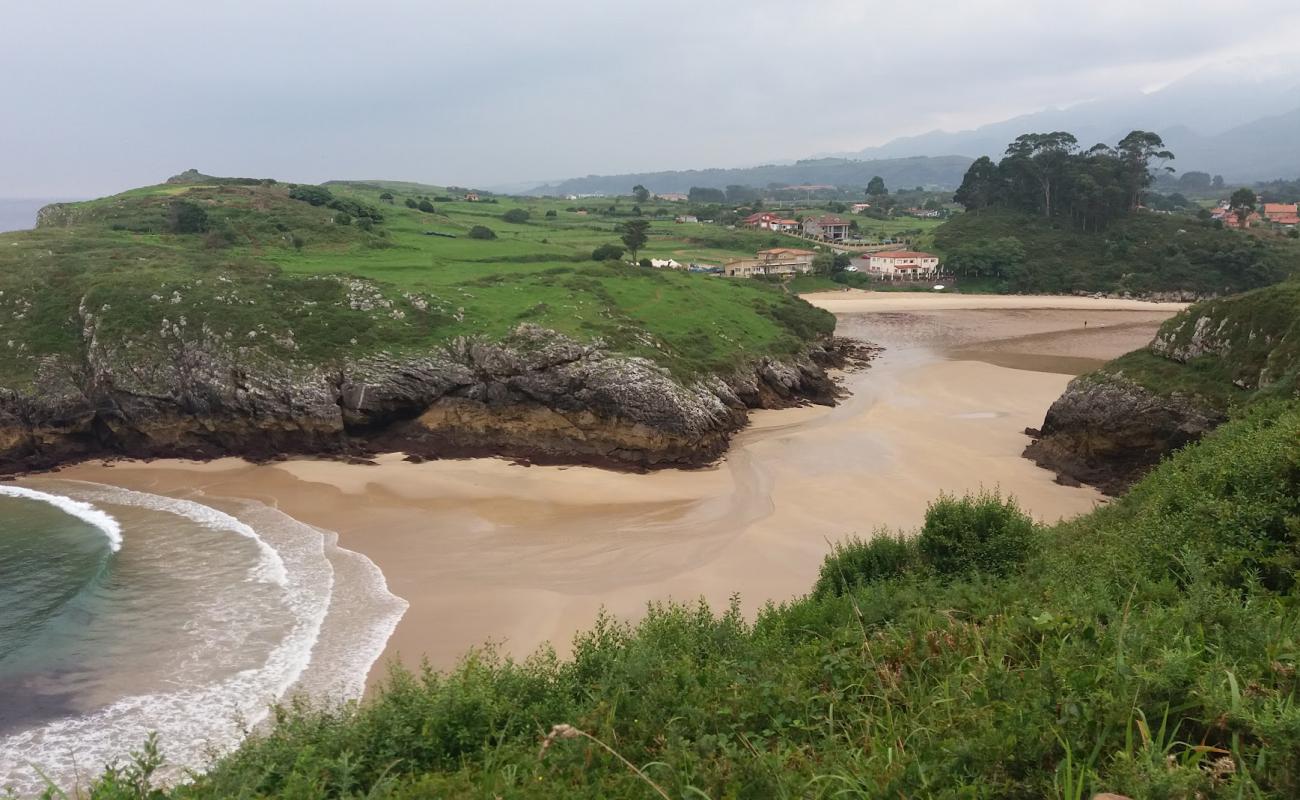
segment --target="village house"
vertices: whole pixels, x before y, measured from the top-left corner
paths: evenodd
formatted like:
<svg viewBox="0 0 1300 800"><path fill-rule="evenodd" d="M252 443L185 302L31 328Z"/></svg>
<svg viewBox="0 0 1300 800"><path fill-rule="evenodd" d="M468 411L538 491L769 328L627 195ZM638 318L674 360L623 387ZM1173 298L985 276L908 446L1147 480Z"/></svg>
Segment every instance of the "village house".
<svg viewBox="0 0 1300 800"><path fill-rule="evenodd" d="M885 280L913 280L931 278L938 274L939 261L938 257L928 253L913 251L892 251L872 254L869 259L868 270L869 275Z"/></svg>
<svg viewBox="0 0 1300 800"><path fill-rule="evenodd" d="M799 221L784 218L777 214L770 212L757 212L744 218L740 223L748 227L769 230L777 232L794 232L798 230Z"/></svg>
<svg viewBox="0 0 1300 800"><path fill-rule="evenodd" d="M659 200L671 202L687 202L689 199L688 195L683 193L659 193L654 196Z"/></svg>
<svg viewBox="0 0 1300 800"><path fill-rule="evenodd" d="M478 202L480 198L477 192L469 192L464 195L464 200L468 202Z"/></svg>
<svg viewBox="0 0 1300 800"><path fill-rule="evenodd" d="M1293 227L1300 224L1300 204L1272 203L1264 203L1263 208L1263 216L1268 222L1286 227Z"/></svg>
<svg viewBox="0 0 1300 800"><path fill-rule="evenodd" d="M850 222L834 215L824 215L824 216L804 218L802 225L802 232L806 236L827 241L839 241L848 238Z"/></svg>
<svg viewBox="0 0 1300 800"><path fill-rule="evenodd" d="M855 214L859 214L868 209L871 208L871 204L867 202L863 202L859 203L855 203L851 205L851 211Z"/></svg>
<svg viewBox="0 0 1300 800"><path fill-rule="evenodd" d="M727 277L777 276L792 277L797 274L811 273L816 252L793 248L773 248L757 252L757 258L733 261L724 265L723 274Z"/></svg>
<svg viewBox="0 0 1300 800"><path fill-rule="evenodd" d="M687 215L679 215L675 218L675 222L680 224L693 223L699 223L698 216L686 214Z"/></svg>

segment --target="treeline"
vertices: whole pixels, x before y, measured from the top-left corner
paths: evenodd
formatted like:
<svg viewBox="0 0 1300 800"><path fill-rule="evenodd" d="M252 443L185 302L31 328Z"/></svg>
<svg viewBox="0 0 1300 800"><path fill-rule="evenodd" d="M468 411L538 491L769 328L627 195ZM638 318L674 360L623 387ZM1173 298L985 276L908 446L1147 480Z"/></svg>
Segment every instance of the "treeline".
<svg viewBox="0 0 1300 800"><path fill-rule="evenodd" d="M972 212L993 209L1017 210L1067 222L1083 231L1099 230L1139 207L1157 169L1173 172L1162 164L1175 158L1156 133L1134 130L1113 146L1101 143L1081 152L1077 139L1069 132L1033 133L1022 135L1009 145L1004 156L996 165L988 156L977 159L968 170L953 200Z"/></svg>

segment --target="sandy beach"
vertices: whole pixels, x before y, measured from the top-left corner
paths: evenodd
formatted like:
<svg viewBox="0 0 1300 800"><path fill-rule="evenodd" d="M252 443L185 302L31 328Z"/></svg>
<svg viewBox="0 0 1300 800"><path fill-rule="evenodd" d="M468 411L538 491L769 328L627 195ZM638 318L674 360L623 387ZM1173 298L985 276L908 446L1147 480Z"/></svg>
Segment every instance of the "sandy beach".
<svg viewBox="0 0 1300 800"><path fill-rule="evenodd" d="M936 494L997 486L1014 494L1038 519L1053 520L1088 511L1103 499L1093 489L1058 486L1050 473L1021 458L1025 427L1040 425L1044 412L1073 375L1146 343L1158 325L1181 306L1118 300L845 292L814 295L807 299L841 315L840 333L884 343L886 351L870 369L843 378L850 394L840 406L757 412L722 463L705 470L627 474L582 467L522 467L496 458L407 464L400 455L383 456L376 467L306 459L256 466L239 461L88 464L63 470L60 476L199 500L220 508L232 498L259 500L309 524L339 532L341 546L366 554L383 570L391 590L412 604L388 644L387 657L448 668L469 649L490 640L520 658L549 641L563 654L575 632L590 626L600 608L633 619L652 601L705 599L716 606L738 593L746 611L807 592L831 541L881 528L914 529Z"/></svg>

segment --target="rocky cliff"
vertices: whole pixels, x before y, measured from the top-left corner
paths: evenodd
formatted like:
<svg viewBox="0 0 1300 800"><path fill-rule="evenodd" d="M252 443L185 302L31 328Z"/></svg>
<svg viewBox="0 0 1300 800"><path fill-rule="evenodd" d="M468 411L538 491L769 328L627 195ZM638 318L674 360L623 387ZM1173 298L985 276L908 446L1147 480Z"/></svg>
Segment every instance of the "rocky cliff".
<svg viewBox="0 0 1300 800"><path fill-rule="evenodd" d="M1197 304L1167 322L1146 349L1121 357L1098 372L1076 378L1047 412L1041 431L1030 431L1036 438L1025 450L1025 456L1058 473L1060 481L1089 483L1112 495L1121 492L1171 452L1195 440L1225 421L1233 408L1275 394L1295 396L1300 368L1300 287L1293 283Z"/></svg>
<svg viewBox="0 0 1300 800"><path fill-rule="evenodd" d="M802 355L783 360L764 358L730 374L683 382L649 360L612 353L600 343L584 343L526 323L499 342L461 338L419 357L371 356L332 370L298 369L284 362L253 366L177 339L169 351L136 358L97 334L94 314L84 313L88 346L84 363L50 359L29 392L0 391L0 469L9 472L51 467L71 460L104 456L204 458L232 454L264 459L291 453L360 455L379 449L405 451L419 457L496 454L547 462L590 463L639 469L707 464L722 454L732 433L745 424L748 409L834 402L836 389L825 368L844 363L843 344L811 344Z"/></svg>

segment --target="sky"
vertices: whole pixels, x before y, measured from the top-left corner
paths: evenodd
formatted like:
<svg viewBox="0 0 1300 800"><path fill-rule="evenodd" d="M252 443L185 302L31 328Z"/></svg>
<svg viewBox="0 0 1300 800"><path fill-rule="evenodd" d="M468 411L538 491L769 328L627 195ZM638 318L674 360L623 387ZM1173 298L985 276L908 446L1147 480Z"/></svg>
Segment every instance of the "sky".
<svg viewBox="0 0 1300 800"><path fill-rule="evenodd" d="M225 0L203 3L172 0L5 0L0 26L0 197L98 196L156 182L190 167L212 174L313 182L334 179L390 178L479 187L621 172L751 165L860 148L935 129L960 130L1031 111L1136 90L1151 90L1217 62L1293 53L1300 38L1300 7L1293 0L1090 2L806 0L581 0L443 2L439 0Z"/></svg>

